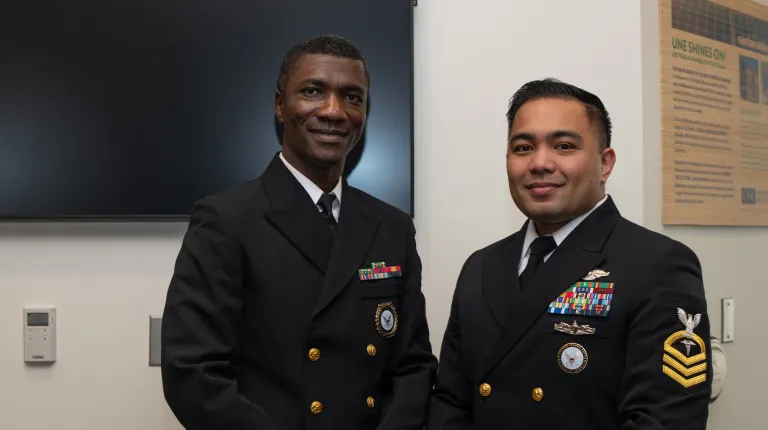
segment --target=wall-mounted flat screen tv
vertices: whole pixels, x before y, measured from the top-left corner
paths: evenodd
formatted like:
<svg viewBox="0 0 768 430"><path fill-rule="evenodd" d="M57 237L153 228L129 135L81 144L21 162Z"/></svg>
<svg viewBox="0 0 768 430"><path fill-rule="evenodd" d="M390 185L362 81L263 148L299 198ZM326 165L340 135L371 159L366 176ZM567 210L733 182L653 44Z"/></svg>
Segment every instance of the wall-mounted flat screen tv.
<svg viewBox="0 0 768 430"><path fill-rule="evenodd" d="M365 135L349 158L349 183L413 215L413 0L205 0L127 0L118 2L94 0L6 0L0 14L0 219L184 219L197 199L258 177L280 148L274 112L274 94L281 58L290 47L315 35L336 34L352 40L366 57L371 76L370 101Z"/></svg>

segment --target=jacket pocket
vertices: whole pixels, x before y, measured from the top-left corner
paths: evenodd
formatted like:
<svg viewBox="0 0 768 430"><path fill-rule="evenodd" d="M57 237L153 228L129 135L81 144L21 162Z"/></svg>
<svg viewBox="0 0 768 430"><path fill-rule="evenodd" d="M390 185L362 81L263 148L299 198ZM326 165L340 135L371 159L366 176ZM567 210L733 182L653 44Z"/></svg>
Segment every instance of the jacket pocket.
<svg viewBox="0 0 768 430"><path fill-rule="evenodd" d="M373 281L367 281L360 284L359 289L359 295L361 299L376 298L398 297L404 294L406 287L405 282L401 280L393 281L382 281L381 283Z"/></svg>

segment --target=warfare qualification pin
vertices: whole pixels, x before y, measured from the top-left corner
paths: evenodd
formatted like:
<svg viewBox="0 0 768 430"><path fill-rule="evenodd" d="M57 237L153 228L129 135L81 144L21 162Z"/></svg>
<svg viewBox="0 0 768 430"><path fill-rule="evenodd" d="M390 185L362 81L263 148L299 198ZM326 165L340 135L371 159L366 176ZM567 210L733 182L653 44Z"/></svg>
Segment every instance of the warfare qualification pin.
<svg viewBox="0 0 768 430"><path fill-rule="evenodd" d="M586 368L588 360L587 352L584 347L576 343L567 343L558 351L558 362L562 370L568 373L573 374L579 373Z"/></svg>
<svg viewBox="0 0 768 430"><path fill-rule="evenodd" d="M376 329L381 336L385 338L392 338L397 331L399 320L397 312L392 302L385 302L378 305L375 317Z"/></svg>
<svg viewBox="0 0 768 430"><path fill-rule="evenodd" d="M577 321L574 321L573 325L569 324L565 322L561 322L554 325L554 330L564 333L574 335L594 335L596 330L588 325L579 325Z"/></svg>

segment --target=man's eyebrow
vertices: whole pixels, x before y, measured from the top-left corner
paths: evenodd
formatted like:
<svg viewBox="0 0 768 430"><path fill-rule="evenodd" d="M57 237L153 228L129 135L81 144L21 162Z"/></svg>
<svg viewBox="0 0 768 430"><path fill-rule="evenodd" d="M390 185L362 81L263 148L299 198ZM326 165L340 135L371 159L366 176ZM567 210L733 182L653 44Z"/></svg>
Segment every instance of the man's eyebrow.
<svg viewBox="0 0 768 430"><path fill-rule="evenodd" d="M326 86L325 82L319 79L313 78L309 78L303 81L306 85L310 85L320 87L324 87Z"/></svg>
<svg viewBox="0 0 768 430"><path fill-rule="evenodd" d="M509 139L511 141L521 140L525 140L530 141L535 140L535 136L531 133L527 132L519 132L511 135Z"/></svg>
<svg viewBox="0 0 768 430"><path fill-rule="evenodd" d="M582 136L578 133L574 131L570 130L557 130L548 134L548 139L556 139L560 138L567 137L581 141L583 140Z"/></svg>
<svg viewBox="0 0 768 430"><path fill-rule="evenodd" d="M328 87L327 83L321 79L313 78L309 78L303 81L305 85L309 85L317 87L324 88ZM349 84L341 87L341 91L349 91L363 93L366 91L362 86L355 84Z"/></svg>
<svg viewBox="0 0 768 430"><path fill-rule="evenodd" d="M349 91L359 93L365 93L365 89L362 87L356 84L349 84L351 85L346 85L342 87L343 92L344 91Z"/></svg>
<svg viewBox="0 0 768 430"><path fill-rule="evenodd" d="M582 141L583 140L582 136L578 133L574 131L570 130L556 130L547 134L547 140L554 140L562 138L570 138L575 140ZM512 134L509 139L510 142L521 140L528 141L535 141L536 137L534 133L522 131Z"/></svg>

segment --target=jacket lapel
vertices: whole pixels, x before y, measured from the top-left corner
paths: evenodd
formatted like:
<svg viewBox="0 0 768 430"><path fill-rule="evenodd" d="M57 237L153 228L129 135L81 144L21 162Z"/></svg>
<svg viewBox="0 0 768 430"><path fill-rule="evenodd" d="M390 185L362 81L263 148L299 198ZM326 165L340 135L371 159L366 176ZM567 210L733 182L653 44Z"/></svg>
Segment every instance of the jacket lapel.
<svg viewBox="0 0 768 430"><path fill-rule="evenodd" d="M606 201L583 221L557 248L544 265L534 284L529 287L518 299L510 302L501 333L486 363L483 376L491 372L548 307L549 303L572 284L577 281L605 260L604 245L615 223L619 217L619 213L610 196ZM508 263L517 267L520 250L517 259Z"/></svg>
<svg viewBox="0 0 768 430"><path fill-rule="evenodd" d="M333 241L333 236L319 213L316 204L279 158L275 156L262 177L262 182L271 205L270 209L266 210L265 214L268 219L315 267L325 274Z"/></svg>
<svg viewBox="0 0 768 430"><path fill-rule="evenodd" d="M503 328L508 313L514 312L514 308L520 300L521 293L518 280L518 266L527 227L527 221L521 230L512 236L507 245L500 253L492 256L485 261L482 274L482 287L484 297L498 325Z"/></svg>
<svg viewBox="0 0 768 430"><path fill-rule="evenodd" d="M345 180L343 185L341 211L329 262L327 271L317 305L313 314L313 318L323 311L345 287L356 272L362 265L378 229L379 221L378 216L366 210L353 189L350 188Z"/></svg>

